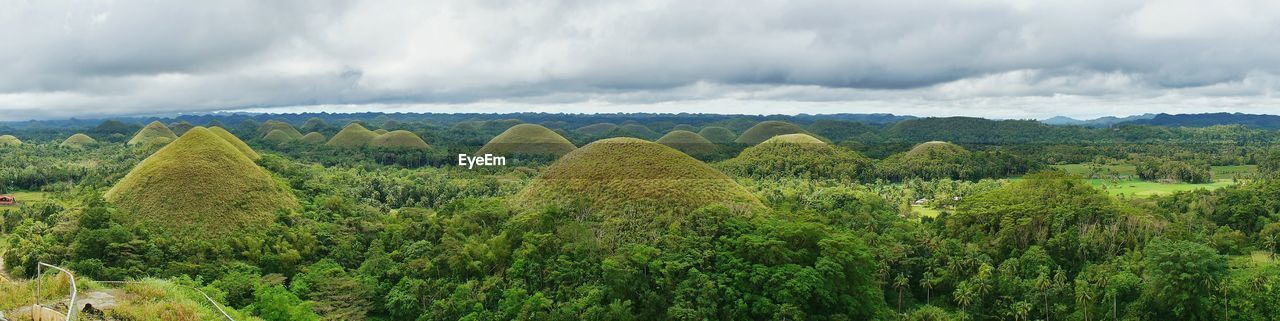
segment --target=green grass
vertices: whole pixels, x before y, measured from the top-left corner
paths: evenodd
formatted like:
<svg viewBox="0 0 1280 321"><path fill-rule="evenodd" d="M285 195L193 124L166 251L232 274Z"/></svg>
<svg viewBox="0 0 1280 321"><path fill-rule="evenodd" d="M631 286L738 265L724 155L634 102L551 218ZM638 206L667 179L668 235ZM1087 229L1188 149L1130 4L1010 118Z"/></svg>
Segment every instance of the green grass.
<svg viewBox="0 0 1280 321"><path fill-rule="evenodd" d="M262 229L273 221L277 211L297 207L294 198L267 173L223 138L202 127L196 127L180 138L161 149L141 162L103 196L120 210L119 219L128 223L140 223L181 239L231 237Z"/></svg>
<svg viewBox="0 0 1280 321"><path fill-rule="evenodd" d="M1247 176L1258 173L1257 165L1237 165L1233 166L1212 166L1211 171L1216 178L1223 179L1228 179L1235 175Z"/></svg>
<svg viewBox="0 0 1280 321"><path fill-rule="evenodd" d="M905 154L904 158L929 159L953 159L965 156L970 153L962 147L949 142L935 141L931 141L916 145Z"/></svg>
<svg viewBox="0 0 1280 321"><path fill-rule="evenodd" d="M594 142L567 154L546 169L542 177L530 183L521 194L522 203L538 206L549 204L566 205L583 202L591 210L597 212L614 213L638 206L655 206L661 210L688 211L707 205L717 203L760 208L760 203L754 196L728 177L704 163L674 149L655 143L633 138L613 138Z"/></svg>
<svg viewBox="0 0 1280 321"><path fill-rule="evenodd" d="M480 155L489 154L500 155L552 155L558 157L568 153L577 148L574 144L555 132L540 125L532 124L519 124L508 129L485 144L476 154Z"/></svg>
<svg viewBox="0 0 1280 321"><path fill-rule="evenodd" d="M381 134L373 138L369 143L369 147L389 149L410 150L425 150L431 147L421 138L417 135L411 132L403 130L397 130Z"/></svg>
<svg viewBox="0 0 1280 321"><path fill-rule="evenodd" d="M1067 164L1065 165L1052 165L1051 167L1057 168L1074 175L1087 178L1096 170L1099 174L1108 175L1133 176L1136 175L1136 166L1126 164L1116 165L1103 165L1081 164Z"/></svg>
<svg viewBox="0 0 1280 321"><path fill-rule="evenodd" d="M324 146L343 148L353 148L364 147L374 138L379 135L357 123L351 123L343 128L340 132L333 136Z"/></svg>
<svg viewBox="0 0 1280 321"><path fill-rule="evenodd" d="M699 131L698 134L711 141L718 144L726 144L733 143L737 136L733 131L723 127L713 126L708 126Z"/></svg>
<svg viewBox="0 0 1280 321"><path fill-rule="evenodd" d="M77 133L69 137L61 143L61 146L67 147L78 148L82 148L88 145L96 143L97 141L91 137L81 133Z"/></svg>
<svg viewBox="0 0 1280 321"><path fill-rule="evenodd" d="M27 191L25 192L13 192L9 194L12 195L21 203L30 203L43 202L48 200L47 193L43 192L33 192Z"/></svg>
<svg viewBox="0 0 1280 321"><path fill-rule="evenodd" d="M717 145L696 133L684 130L675 130L668 133L655 142L678 150L692 156L702 156L716 153L719 148Z"/></svg>
<svg viewBox="0 0 1280 321"><path fill-rule="evenodd" d="M157 121L153 121L143 128L130 139L127 143L127 145L146 145L151 141L162 142L165 138L171 141L177 139L178 137L172 130L162 123Z"/></svg>
<svg viewBox="0 0 1280 321"><path fill-rule="evenodd" d="M618 125L611 123L596 123L598 124L587 125L575 130L579 133L590 136L602 136L609 133L618 128Z"/></svg>
<svg viewBox="0 0 1280 321"><path fill-rule="evenodd" d="M941 215L942 211L936 208L928 206L912 206L913 210L922 217L936 218Z"/></svg>
<svg viewBox="0 0 1280 321"><path fill-rule="evenodd" d="M778 135L795 134L799 133L804 134L810 134L799 126L791 123L780 121L765 121L757 124L746 131L734 141L738 143L753 145L758 144Z"/></svg>
<svg viewBox="0 0 1280 321"><path fill-rule="evenodd" d="M1131 177L1136 175L1136 166L1128 164L1106 165L1080 164L1066 164L1064 165L1051 165L1051 167L1059 169L1071 174L1087 178L1096 171L1099 174L1105 176L1116 175L1120 176ZM1236 165L1234 166L1212 166L1211 171L1215 178L1220 179L1231 179L1234 175L1247 176L1257 173L1257 165Z"/></svg>
<svg viewBox="0 0 1280 321"><path fill-rule="evenodd" d="M1087 179L1088 182L1095 187L1104 188L1111 195L1147 196L1158 195L1164 195L1182 191L1189 191L1199 189L1206 189L1211 190L1235 184L1231 179L1219 179L1212 183L1199 184L1181 183L1164 183L1134 180L1124 180L1117 182L1105 179Z"/></svg>

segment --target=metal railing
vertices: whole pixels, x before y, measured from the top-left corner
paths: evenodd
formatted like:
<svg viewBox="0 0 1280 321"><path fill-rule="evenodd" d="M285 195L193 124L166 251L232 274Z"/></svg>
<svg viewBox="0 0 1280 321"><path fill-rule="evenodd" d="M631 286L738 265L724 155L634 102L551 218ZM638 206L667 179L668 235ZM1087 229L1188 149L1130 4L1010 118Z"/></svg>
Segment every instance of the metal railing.
<svg viewBox="0 0 1280 321"><path fill-rule="evenodd" d="M197 288L178 284L174 283L176 285L193 290L200 294L221 314L228 320L234 321L236 320L224 311L219 304L204 292ZM141 284L145 282L137 281L96 281L96 283L103 284Z"/></svg>
<svg viewBox="0 0 1280 321"><path fill-rule="evenodd" d="M49 264L40 261L37 266L37 278L34 280L36 284L35 299L35 307L42 307L52 309L51 307L47 307L40 304L41 293L42 289L42 283L39 279L43 274L43 267L47 267L55 269L67 275L69 280L69 300L66 315L65 313L66 321L71 321L76 319L75 316L77 311L75 301L76 303L77 288L74 274L67 270L60 267Z"/></svg>

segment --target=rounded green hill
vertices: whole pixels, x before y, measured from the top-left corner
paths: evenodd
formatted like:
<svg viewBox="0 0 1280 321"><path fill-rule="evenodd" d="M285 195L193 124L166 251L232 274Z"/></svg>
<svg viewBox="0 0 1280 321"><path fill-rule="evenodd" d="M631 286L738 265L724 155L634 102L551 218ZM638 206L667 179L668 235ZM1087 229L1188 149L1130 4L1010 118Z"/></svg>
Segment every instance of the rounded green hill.
<svg viewBox="0 0 1280 321"><path fill-rule="evenodd" d="M721 164L727 171L741 176L759 178L796 177L816 179L836 179L853 180L867 177L872 167L871 160L853 151L833 146L806 134L789 134L774 137L755 146L744 149L738 156Z"/></svg>
<svg viewBox="0 0 1280 321"><path fill-rule="evenodd" d="M672 131L681 130L693 132L697 131L696 127L686 124L680 124L675 126L671 129Z"/></svg>
<svg viewBox="0 0 1280 321"><path fill-rule="evenodd" d="M327 138L322 134L318 132L310 132L302 137L301 142L308 144L322 144L326 142Z"/></svg>
<svg viewBox="0 0 1280 321"><path fill-rule="evenodd" d="M229 143L247 157L253 160L257 160L261 158L260 155L244 142L235 135L220 127L211 127L207 130L222 138Z"/></svg>
<svg viewBox="0 0 1280 321"><path fill-rule="evenodd" d="M428 144L416 134L405 130L396 130L379 135L370 140L369 147L385 149L412 150L425 150L431 148Z"/></svg>
<svg viewBox="0 0 1280 321"><path fill-rule="evenodd" d="M346 126L338 133L332 137L329 141L325 143L325 146L341 148L355 148L367 146L370 141L378 135L358 123L351 123Z"/></svg>
<svg viewBox="0 0 1280 321"><path fill-rule="evenodd" d="M655 143L633 138L612 138L597 141L566 154L545 170L543 175L529 184L517 197L521 204L535 207L552 206L582 206L588 211L605 215L623 215L626 221L639 220L638 224L650 224L653 217L636 217L622 214L655 215L662 213L682 213L713 204L721 204L746 211L763 207L754 196L728 177L705 164L674 149Z"/></svg>
<svg viewBox="0 0 1280 321"><path fill-rule="evenodd" d="M127 143L127 145L136 145L140 144L147 145L153 145L161 141L149 143L147 142L159 139L168 139L169 141L176 140L178 137L171 129L158 121L153 121L136 133Z"/></svg>
<svg viewBox="0 0 1280 321"><path fill-rule="evenodd" d="M7 146L17 146L22 144L22 141L16 137L11 135L0 135L0 147Z"/></svg>
<svg viewBox="0 0 1280 321"><path fill-rule="evenodd" d="M532 124L519 124L508 129L485 144L477 153L479 155L490 154L502 156L509 155L550 155L558 157L577 149L575 145L557 133L540 125Z"/></svg>
<svg viewBox="0 0 1280 321"><path fill-rule="evenodd" d="M614 133L617 135L647 139L653 139L659 136L658 133L643 125L637 123L635 124L625 124L618 127Z"/></svg>
<svg viewBox="0 0 1280 321"><path fill-rule="evenodd" d="M232 238L260 231L274 221L277 212L296 208L296 201L287 190L230 143L204 127L196 127L141 162L103 196L119 210L118 220L130 224L139 224L153 229L160 234L187 240Z"/></svg>
<svg viewBox="0 0 1280 321"><path fill-rule="evenodd" d="M611 123L598 123L595 124L584 126L577 129L575 131L582 134L595 137L602 136L608 134L618 128L618 125Z"/></svg>
<svg viewBox="0 0 1280 321"><path fill-rule="evenodd" d="M968 155L968 151L962 147L949 142L937 141L931 141L916 145L904 155L905 158L912 159L951 159Z"/></svg>
<svg viewBox="0 0 1280 321"><path fill-rule="evenodd" d="M695 157L709 155L716 153L719 147L712 142L694 132L683 130L675 130L658 139L656 143L670 147Z"/></svg>
<svg viewBox="0 0 1280 321"><path fill-rule="evenodd" d="M290 140L301 139L303 135L295 128L288 123L272 120L268 120L259 127L257 132L258 138L264 138L275 130L279 130L290 138Z"/></svg>
<svg viewBox="0 0 1280 321"><path fill-rule="evenodd" d="M825 142L807 134L788 134L784 135L778 135L760 144L773 143L782 143L805 144L826 144Z"/></svg>
<svg viewBox="0 0 1280 321"><path fill-rule="evenodd" d="M325 121L321 119L316 117L312 117L307 120L300 128L303 130L313 131L323 129L328 127L328 125Z"/></svg>
<svg viewBox="0 0 1280 321"><path fill-rule="evenodd" d="M721 144L726 144L733 143L737 136L732 130L722 127L714 126L704 127L704 128L698 132L699 135L714 143Z"/></svg>
<svg viewBox="0 0 1280 321"><path fill-rule="evenodd" d="M790 134L810 134L797 125L781 121L765 121L757 124L746 131L734 141L738 143L754 145L765 141L775 136Z"/></svg>
<svg viewBox="0 0 1280 321"><path fill-rule="evenodd" d="M95 139L89 136L82 133L76 133L63 141L60 146L66 147L77 148L81 148L97 143Z"/></svg>
<svg viewBox="0 0 1280 321"><path fill-rule="evenodd" d="M182 122L173 123L169 125L171 129L176 135L180 136L195 126L185 121L180 121Z"/></svg>
<svg viewBox="0 0 1280 321"><path fill-rule="evenodd" d="M263 137L263 140L275 144L284 144L302 138L300 137L296 138L287 133L283 130L279 129L272 129L268 134Z"/></svg>

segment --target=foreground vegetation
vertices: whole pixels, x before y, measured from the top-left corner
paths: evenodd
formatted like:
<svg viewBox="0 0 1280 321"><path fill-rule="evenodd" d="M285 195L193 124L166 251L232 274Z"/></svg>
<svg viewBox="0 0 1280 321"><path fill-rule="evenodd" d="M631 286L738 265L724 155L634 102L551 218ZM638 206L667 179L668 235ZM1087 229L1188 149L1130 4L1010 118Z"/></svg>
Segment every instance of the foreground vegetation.
<svg viewBox="0 0 1280 321"><path fill-rule="evenodd" d="M521 119L414 119L412 115L269 115L280 122L236 116L215 119L247 144L242 147L214 130L183 126L183 138L170 139L161 126L108 122L89 127L7 128L23 143L0 148L0 194L18 195L20 205L0 208L0 250L13 283L0 281L0 312L30 304L29 289L37 262L55 263L77 272L89 290L123 290L113 315L127 320L208 320L216 313L192 288L206 292L240 319L287 320L744 320L1273 320L1280 316L1280 184L1276 132L1231 126L1204 128L1132 127L1097 129L955 119L923 119L884 125L828 120L772 123L753 131L756 119L637 116L631 118L518 115ZM520 122L531 122L487 147L551 148L521 150L510 166L467 169L450 165L457 153L474 153ZM679 144L707 144L689 134L715 131L714 148L699 148L696 157L663 145L615 136L658 136L681 129ZM183 215L199 215L221 229L244 224L257 231L210 238L204 230L184 230ZM109 190L161 184L166 194L120 204ZM269 209L234 192L260 187L283 191ZM796 133L759 146L733 142L732 133L749 133L753 142ZM370 147L377 130L402 131L383 140L409 143ZM98 142L63 146L65 138L81 131ZM233 163L234 171L168 174ZM332 137L330 146L298 137ZM151 199L183 200L138 207ZM120 286L87 280L141 282ZM139 132L155 136L127 144ZM184 119L193 124L208 124L209 119Z"/></svg>

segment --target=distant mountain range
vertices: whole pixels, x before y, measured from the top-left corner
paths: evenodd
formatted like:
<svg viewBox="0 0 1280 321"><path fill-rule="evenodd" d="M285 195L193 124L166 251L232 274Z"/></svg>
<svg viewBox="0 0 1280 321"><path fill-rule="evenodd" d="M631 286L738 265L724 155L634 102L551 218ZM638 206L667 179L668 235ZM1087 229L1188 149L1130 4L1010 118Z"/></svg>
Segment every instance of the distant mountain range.
<svg viewBox="0 0 1280 321"><path fill-rule="evenodd" d="M1042 120L1040 122L1051 125L1073 125L1091 127L1107 127L1122 124L1149 125L1173 127L1204 127L1220 125L1240 125L1260 129L1280 129L1280 116L1276 115L1233 113L1224 113L1178 114L1147 114L1124 117L1104 117L1088 120L1082 120L1060 116Z"/></svg>
<svg viewBox="0 0 1280 321"><path fill-rule="evenodd" d="M1063 116L1059 116L1043 120L1040 122L1051 125L1072 125L1088 127L1108 127L1120 123L1151 119L1157 116L1157 114L1149 114L1136 115L1124 117L1119 117L1109 116L1086 120L1082 120Z"/></svg>

